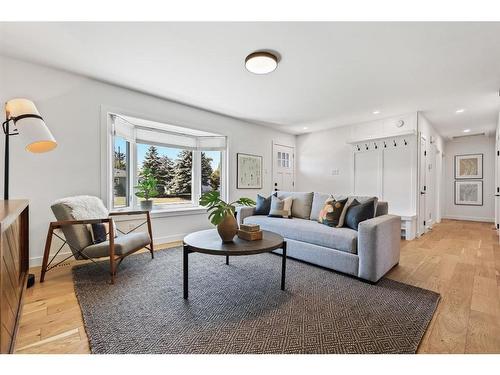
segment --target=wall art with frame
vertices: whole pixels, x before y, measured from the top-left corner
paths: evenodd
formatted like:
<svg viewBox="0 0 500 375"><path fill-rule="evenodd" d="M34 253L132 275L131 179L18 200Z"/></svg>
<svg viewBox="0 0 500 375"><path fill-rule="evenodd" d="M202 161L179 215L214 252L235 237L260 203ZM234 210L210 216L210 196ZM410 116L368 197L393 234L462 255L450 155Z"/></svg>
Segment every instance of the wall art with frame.
<svg viewBox="0 0 500 375"><path fill-rule="evenodd" d="M483 154L481 153L479 154L471 154L455 155L455 179L483 179Z"/></svg>
<svg viewBox="0 0 500 375"><path fill-rule="evenodd" d="M455 183L455 205L483 206L483 181L457 180Z"/></svg>
<svg viewBox="0 0 500 375"><path fill-rule="evenodd" d="M237 153L237 189L262 189L262 156L241 153Z"/></svg>

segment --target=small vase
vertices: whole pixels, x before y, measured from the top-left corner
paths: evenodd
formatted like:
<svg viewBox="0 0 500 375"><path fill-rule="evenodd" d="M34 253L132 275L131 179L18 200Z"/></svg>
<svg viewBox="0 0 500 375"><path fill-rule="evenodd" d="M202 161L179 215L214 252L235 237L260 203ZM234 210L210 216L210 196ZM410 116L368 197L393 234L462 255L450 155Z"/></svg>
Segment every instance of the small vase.
<svg viewBox="0 0 500 375"><path fill-rule="evenodd" d="M217 230L221 238L224 243L232 242L234 237L238 231L238 225L235 217L231 214L227 214L221 223L217 224Z"/></svg>
<svg viewBox="0 0 500 375"><path fill-rule="evenodd" d="M144 201L140 201L140 206L142 210L144 210L151 211L153 206L153 201L151 200L142 200Z"/></svg>

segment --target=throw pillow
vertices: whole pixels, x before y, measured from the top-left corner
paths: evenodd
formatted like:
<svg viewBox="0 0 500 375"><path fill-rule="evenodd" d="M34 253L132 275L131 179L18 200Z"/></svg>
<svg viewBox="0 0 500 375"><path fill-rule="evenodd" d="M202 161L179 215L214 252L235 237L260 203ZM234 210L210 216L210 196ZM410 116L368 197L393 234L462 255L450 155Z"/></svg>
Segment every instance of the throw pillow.
<svg viewBox="0 0 500 375"><path fill-rule="evenodd" d="M266 198L260 195L257 195L256 204L255 215L268 215L270 211L271 207L271 203L272 195L267 198Z"/></svg>
<svg viewBox="0 0 500 375"><path fill-rule="evenodd" d="M94 245L95 244L101 243L107 240L107 231L108 227L106 224L102 223L93 223L95 224L91 224L91 232Z"/></svg>
<svg viewBox="0 0 500 375"><path fill-rule="evenodd" d="M345 204L339 219L339 222L337 226L339 228L344 226L346 214L349 208L353 203L355 200L358 205L360 203L353 197L348 197L346 204Z"/></svg>
<svg viewBox="0 0 500 375"><path fill-rule="evenodd" d="M328 198L325 202L323 209L320 212L318 220L321 223L333 227L339 225L339 220L345 205L347 203L347 199L337 201L333 198Z"/></svg>
<svg viewBox="0 0 500 375"><path fill-rule="evenodd" d="M288 197L292 197L293 201L291 212L292 217L304 219L310 219L311 214L311 210L313 198L313 192L293 192L277 191L277 198L284 199Z"/></svg>
<svg viewBox="0 0 500 375"><path fill-rule="evenodd" d="M374 209L375 209L373 200L367 201L361 204L356 200L354 200L347 211L345 219L345 225L348 227L357 231L359 223L366 220L370 219L374 217Z"/></svg>
<svg viewBox="0 0 500 375"><path fill-rule="evenodd" d="M291 218L291 213L292 204L293 200L291 196L284 199L281 199L273 195L271 198L271 206L270 211L268 216L270 217Z"/></svg>

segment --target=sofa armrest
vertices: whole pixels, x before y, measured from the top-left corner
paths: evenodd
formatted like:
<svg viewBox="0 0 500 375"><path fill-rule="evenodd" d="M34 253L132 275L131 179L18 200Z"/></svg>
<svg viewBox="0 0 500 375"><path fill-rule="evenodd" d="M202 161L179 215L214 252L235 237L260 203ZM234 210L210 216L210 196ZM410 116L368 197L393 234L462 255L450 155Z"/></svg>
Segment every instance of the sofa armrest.
<svg viewBox="0 0 500 375"><path fill-rule="evenodd" d="M253 216L255 212L255 207L241 206L240 206L236 208L236 211L238 224L243 224L245 218L251 216Z"/></svg>
<svg viewBox="0 0 500 375"><path fill-rule="evenodd" d="M384 215L361 222L358 228L358 246L359 266L358 277L374 282L377 281L399 262L400 254L401 218L395 215Z"/></svg>

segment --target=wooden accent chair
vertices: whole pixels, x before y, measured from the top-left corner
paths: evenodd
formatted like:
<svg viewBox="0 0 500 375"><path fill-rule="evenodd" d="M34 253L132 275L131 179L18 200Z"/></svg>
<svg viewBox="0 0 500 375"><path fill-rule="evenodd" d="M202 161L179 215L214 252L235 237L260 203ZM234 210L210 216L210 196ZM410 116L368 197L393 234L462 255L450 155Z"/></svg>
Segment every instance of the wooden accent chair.
<svg viewBox="0 0 500 375"><path fill-rule="evenodd" d="M151 220L149 211L135 211L109 212L109 217L101 219L79 220L75 220L70 207L63 203L55 203L51 208L57 220L50 223L47 235L42 266L40 282L44 282L46 272L63 262L74 256L78 260L90 260L100 266L94 259L105 257L109 257L110 267L111 283L114 284L116 272L116 269L126 256L130 255L143 248L147 248L151 252L151 256L154 260L154 253ZM128 232L124 233L115 227L112 217L124 215L145 215L145 221ZM107 223L109 228L108 233L108 240L94 244L92 238L89 228L90 224ZM53 237L54 235L63 241L63 243L50 262L48 261ZM72 254L54 265L51 265L54 260L66 243L70 247ZM144 224L147 224L148 232L133 232ZM56 229L60 229L65 237L63 238L57 233ZM121 232L123 235L115 236L115 232Z"/></svg>

